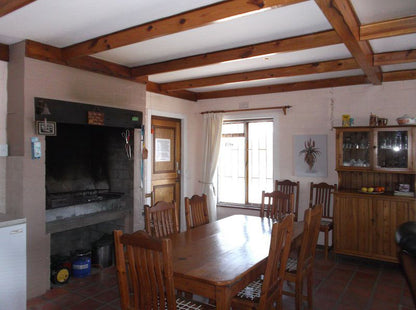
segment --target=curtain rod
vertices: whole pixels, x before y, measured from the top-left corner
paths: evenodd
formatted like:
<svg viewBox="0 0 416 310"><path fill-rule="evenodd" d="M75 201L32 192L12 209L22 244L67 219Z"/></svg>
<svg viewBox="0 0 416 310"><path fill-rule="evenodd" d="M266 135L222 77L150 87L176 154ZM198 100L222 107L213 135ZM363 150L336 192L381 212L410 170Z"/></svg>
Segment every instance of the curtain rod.
<svg viewBox="0 0 416 310"><path fill-rule="evenodd" d="M271 107L259 108L244 109L232 110L221 110L209 111L201 112L201 114L214 113L227 113L236 112L253 111L263 110L278 109L282 109L285 116L286 114L286 110L292 107L288 105L286 106Z"/></svg>

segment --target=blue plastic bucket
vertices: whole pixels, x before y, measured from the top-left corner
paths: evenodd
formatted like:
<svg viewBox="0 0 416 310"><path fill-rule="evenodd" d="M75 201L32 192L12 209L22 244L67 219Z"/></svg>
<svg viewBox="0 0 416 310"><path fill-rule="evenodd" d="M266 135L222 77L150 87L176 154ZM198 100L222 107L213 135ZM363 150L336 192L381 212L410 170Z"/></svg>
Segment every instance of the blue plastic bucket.
<svg viewBox="0 0 416 310"><path fill-rule="evenodd" d="M89 251L78 251L75 258L72 263L72 276L80 278L85 277L89 275L91 271L91 252Z"/></svg>

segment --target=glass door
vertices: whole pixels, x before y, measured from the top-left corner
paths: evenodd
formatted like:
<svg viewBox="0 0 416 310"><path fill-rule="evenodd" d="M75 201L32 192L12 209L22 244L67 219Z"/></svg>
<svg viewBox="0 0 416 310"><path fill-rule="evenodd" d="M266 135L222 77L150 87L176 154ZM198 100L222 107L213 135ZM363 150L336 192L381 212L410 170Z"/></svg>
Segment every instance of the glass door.
<svg viewBox="0 0 416 310"><path fill-rule="evenodd" d="M385 169L406 170L410 169L410 160L409 147L411 144L410 139L409 130L404 128L390 129L392 128L387 129L376 129L376 142L375 140L376 149L375 168L380 169Z"/></svg>
<svg viewBox="0 0 416 310"><path fill-rule="evenodd" d="M349 168L366 168L370 167L370 131L346 131L348 130L342 132L342 147L341 160L338 164L342 167Z"/></svg>

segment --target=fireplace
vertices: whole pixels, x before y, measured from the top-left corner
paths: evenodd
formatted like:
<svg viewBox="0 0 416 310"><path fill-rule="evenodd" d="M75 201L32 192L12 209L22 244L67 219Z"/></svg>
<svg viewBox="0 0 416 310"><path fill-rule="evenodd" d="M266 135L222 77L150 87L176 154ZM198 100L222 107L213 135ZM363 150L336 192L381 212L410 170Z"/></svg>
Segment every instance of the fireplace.
<svg viewBox="0 0 416 310"><path fill-rule="evenodd" d="M50 113L47 121L56 121L56 134L45 138L46 231L51 234L51 255L60 255L67 256L79 249L91 249L94 242L106 235L111 234L114 229L125 229L133 213L134 177L134 157L128 156L125 146L126 142L124 135L127 130L130 134L129 146L134 151L135 131L134 127L138 126L136 116L138 112L132 111L128 119L134 119L134 123L124 121L117 123L118 116L128 114L127 110L121 110L45 99L36 99L35 106L38 112L37 119L41 120L42 116L40 112L39 105L47 104ZM99 111L104 114L107 124L95 125L89 125L86 111Z"/></svg>

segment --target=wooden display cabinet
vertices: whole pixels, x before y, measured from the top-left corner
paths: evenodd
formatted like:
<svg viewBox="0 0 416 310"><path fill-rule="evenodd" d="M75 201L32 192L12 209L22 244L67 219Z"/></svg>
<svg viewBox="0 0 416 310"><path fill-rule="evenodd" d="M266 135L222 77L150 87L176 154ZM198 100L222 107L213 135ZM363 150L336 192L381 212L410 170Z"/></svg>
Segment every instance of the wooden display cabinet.
<svg viewBox="0 0 416 310"><path fill-rule="evenodd" d="M414 193L410 198L393 194L400 184L408 184L411 192L415 193L416 159L416 126L388 126L384 127L336 127L336 167L338 174L338 190L335 194L334 205L334 245L336 253L394 262L398 262L397 255L398 249L395 242L395 232L398 226L407 221L416 221L416 199ZM361 191L362 187L385 188L383 193L376 192L366 193Z"/></svg>

